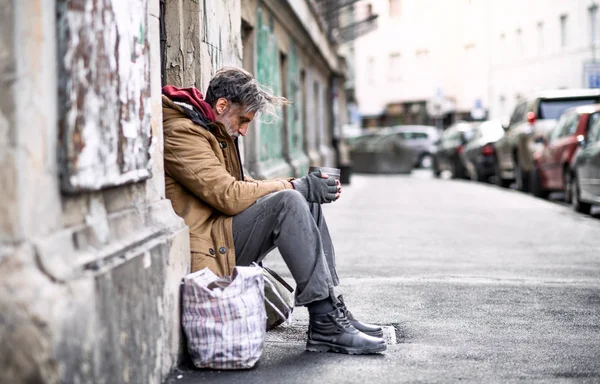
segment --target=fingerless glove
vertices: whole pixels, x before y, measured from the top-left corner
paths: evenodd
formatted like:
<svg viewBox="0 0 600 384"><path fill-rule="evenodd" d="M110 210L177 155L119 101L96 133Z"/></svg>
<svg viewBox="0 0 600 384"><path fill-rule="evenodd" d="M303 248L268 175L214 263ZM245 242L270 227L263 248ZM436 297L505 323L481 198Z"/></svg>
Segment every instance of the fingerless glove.
<svg viewBox="0 0 600 384"><path fill-rule="evenodd" d="M331 177L327 179L322 178L320 173L312 173L299 179L292 180L293 187L304 196L308 202L315 202L320 204L333 202L336 198L337 188L335 178Z"/></svg>

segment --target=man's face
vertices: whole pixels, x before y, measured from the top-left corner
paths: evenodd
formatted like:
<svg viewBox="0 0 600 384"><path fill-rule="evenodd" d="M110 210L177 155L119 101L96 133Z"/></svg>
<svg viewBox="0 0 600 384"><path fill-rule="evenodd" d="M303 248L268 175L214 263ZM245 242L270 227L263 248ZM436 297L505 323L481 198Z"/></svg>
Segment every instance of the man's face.
<svg viewBox="0 0 600 384"><path fill-rule="evenodd" d="M245 137L249 124L253 119L256 112L244 112L245 109L242 105L227 103L223 108L218 108L222 106L217 102L216 120L224 124L229 135L235 140L240 135ZM219 99L220 101L225 99Z"/></svg>

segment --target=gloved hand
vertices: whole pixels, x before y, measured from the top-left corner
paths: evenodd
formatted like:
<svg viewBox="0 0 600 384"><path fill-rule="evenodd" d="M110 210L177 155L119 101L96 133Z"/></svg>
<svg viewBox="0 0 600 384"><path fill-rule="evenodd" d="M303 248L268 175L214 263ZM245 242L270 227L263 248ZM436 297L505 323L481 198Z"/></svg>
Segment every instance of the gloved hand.
<svg viewBox="0 0 600 384"><path fill-rule="evenodd" d="M335 178L331 177L326 179L322 177L321 170L317 172L308 174L308 175L299 179L292 180L293 187L304 196L308 202L315 202L321 204L326 203L330 203L336 200L336 194L338 191Z"/></svg>

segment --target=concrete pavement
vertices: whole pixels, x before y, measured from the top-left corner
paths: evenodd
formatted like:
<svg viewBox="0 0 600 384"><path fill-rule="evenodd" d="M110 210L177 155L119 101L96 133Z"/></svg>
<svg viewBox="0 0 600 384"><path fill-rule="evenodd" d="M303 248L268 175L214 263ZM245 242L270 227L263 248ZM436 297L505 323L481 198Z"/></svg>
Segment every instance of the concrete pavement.
<svg viewBox="0 0 600 384"><path fill-rule="evenodd" d="M220 372L183 369L172 376L169 383L308 383L489 382L538 381L561 382L600 382L600 219L576 214L567 207L509 190L471 182L433 179L429 173L421 171L409 176L354 176L351 186L344 188L341 200L325 207L337 253L339 274L342 280L339 291L356 317L366 321L395 327L397 342L382 355L360 356L309 353L304 351L307 312L298 307L291 325L270 333L263 356L255 369L242 372ZM272 254L265 262L292 281L281 259Z"/></svg>

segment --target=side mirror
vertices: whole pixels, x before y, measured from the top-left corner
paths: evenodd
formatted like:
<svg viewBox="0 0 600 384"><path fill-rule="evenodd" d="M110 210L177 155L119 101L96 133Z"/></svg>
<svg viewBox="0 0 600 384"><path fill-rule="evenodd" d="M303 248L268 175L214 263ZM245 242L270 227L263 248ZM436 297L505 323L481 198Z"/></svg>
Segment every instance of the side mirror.
<svg viewBox="0 0 600 384"><path fill-rule="evenodd" d="M578 135L577 138L578 145L582 148L585 148L587 144L587 143L586 139L584 135Z"/></svg>

